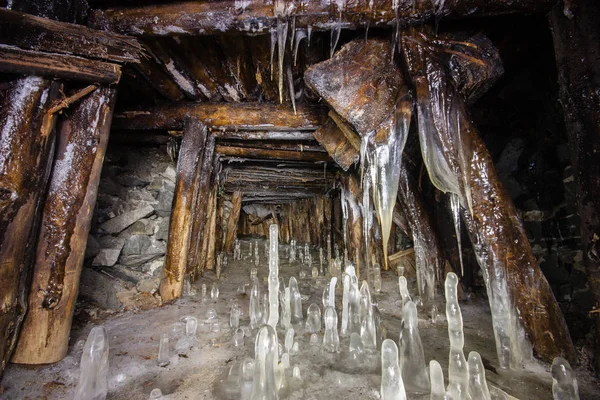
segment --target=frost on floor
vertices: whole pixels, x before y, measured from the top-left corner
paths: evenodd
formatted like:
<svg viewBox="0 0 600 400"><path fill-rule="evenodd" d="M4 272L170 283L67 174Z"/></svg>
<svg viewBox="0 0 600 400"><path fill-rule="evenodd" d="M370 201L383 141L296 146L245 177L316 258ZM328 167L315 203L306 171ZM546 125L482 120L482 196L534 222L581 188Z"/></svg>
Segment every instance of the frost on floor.
<svg viewBox="0 0 600 400"><path fill-rule="evenodd" d="M250 320L251 271L254 267L254 254L249 254L249 241L241 241L242 260L230 260L218 282L212 272L195 282L196 294L161 308L136 313L127 312L104 321L110 343L109 360L109 399L148 399L152 390L159 388L166 399L239 399L239 395L233 394L230 381L235 379L245 358L254 358L254 342L258 329L252 330L252 337L245 337L241 346L234 346L234 331L230 329L230 313L233 303L239 304L240 317L239 324L247 333ZM291 351L286 376L288 389L279 395L283 399L378 399L381 382L380 342L377 352L365 349L366 357L360 362L355 361L356 351L349 352L350 336L340 338L340 354L322 351L324 324L315 344L311 344L311 335L303 323L294 325L294 341L299 343L297 352ZM537 364L520 371L499 370L488 304L486 298L476 298L469 301L460 301L464 324L464 354L475 351L481 354L492 399L552 399L550 365ZM9 366L0 386L0 399L72 399L79 379L79 366L84 342L93 326L72 332L69 354L64 360L53 365L38 367ZM314 302L322 308L323 291L330 283L329 276L312 277L311 268L297 260L290 264L285 256L288 246L280 246L279 278L287 284L292 276L297 278L305 322L308 308ZM440 362L447 383L449 344L447 323L442 311L434 323L430 311L419 305L417 309L419 329L427 365L432 358ZM380 293L372 293L374 303L378 306L387 337L397 343L401 329L402 305L396 276L390 271L382 271L382 289ZM198 318L197 342L190 351L173 349L178 345L171 340L170 363L165 367L158 366L157 359L161 335L185 324L173 325L189 315ZM581 399L594 399L598 390L582 370L576 370ZM267 294L268 263L261 251L257 275L261 294ZM336 289L336 310L341 321L343 286L339 280ZM415 278L408 278L408 289L413 298L417 295ZM284 347L286 331L277 326L278 342ZM436 309L445 310L443 294L439 293ZM211 299L210 294L213 285L219 289L218 299ZM407 394L409 399L429 399L429 394L419 396ZM204 283L208 289L204 301L201 288ZM318 249L312 249L312 259L318 259ZM259 241L262 249L265 241Z"/></svg>

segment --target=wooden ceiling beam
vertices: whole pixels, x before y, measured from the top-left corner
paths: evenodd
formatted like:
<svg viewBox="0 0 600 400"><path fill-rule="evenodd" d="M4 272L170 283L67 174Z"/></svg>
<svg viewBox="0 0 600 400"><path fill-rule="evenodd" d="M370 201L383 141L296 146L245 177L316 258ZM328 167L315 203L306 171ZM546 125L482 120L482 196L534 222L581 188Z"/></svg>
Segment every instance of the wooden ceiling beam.
<svg viewBox="0 0 600 400"><path fill-rule="evenodd" d="M96 10L91 13L87 24L96 28L104 27L112 31L132 35L155 35L159 36L180 35L220 35L228 33L267 34L277 23L278 18L295 17L295 28L306 28L310 25L313 30L332 30L339 26L344 29L353 29L365 27L388 27L394 25L397 17L403 25L420 23L438 18L454 19L464 17L480 17L493 15L544 12L549 11L553 4L554 0L470 0L437 2L437 7L428 1L402 0L360 0L348 2L341 8L333 1L308 1L284 4L284 10L275 10L274 5L262 0L251 0L240 2L233 0L222 0L218 1L187 1L168 4L155 4L142 6L109 8L105 10ZM395 1L398 5L395 11L393 6Z"/></svg>
<svg viewBox="0 0 600 400"><path fill-rule="evenodd" d="M49 53L59 53L69 55L74 55L120 63L139 63L143 50L136 38L113 33L96 30L80 25L61 22L28 14L0 8L0 44L18 47L24 50L42 51Z"/></svg>
<svg viewBox="0 0 600 400"><path fill-rule="evenodd" d="M320 126L326 114L326 108L311 106L298 106L295 114L289 105L281 105L254 102L256 103L176 103L157 106L141 110L124 111L115 115L113 119L113 128L118 129L141 130L158 129L181 130L189 117L198 117L209 129L225 131L282 131L286 132L297 131L314 131Z"/></svg>

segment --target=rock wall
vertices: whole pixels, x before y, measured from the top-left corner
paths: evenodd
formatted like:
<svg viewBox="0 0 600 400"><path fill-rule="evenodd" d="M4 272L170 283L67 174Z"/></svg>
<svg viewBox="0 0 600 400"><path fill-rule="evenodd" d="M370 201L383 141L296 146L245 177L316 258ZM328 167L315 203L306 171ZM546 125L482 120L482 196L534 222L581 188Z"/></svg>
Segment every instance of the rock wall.
<svg viewBox="0 0 600 400"><path fill-rule="evenodd" d="M98 197L87 247L85 267L82 275L79 300L107 309L131 308L140 306L139 296L147 303L157 301L156 293L164 261L168 236L168 228L176 177L176 162L170 158L165 146L133 146L113 145L108 149L100 183Z"/></svg>

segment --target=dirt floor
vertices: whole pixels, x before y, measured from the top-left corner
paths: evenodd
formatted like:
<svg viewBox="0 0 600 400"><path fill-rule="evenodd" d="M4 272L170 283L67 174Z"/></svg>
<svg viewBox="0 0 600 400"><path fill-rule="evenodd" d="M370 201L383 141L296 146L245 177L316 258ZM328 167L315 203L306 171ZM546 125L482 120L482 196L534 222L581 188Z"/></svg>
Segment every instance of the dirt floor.
<svg viewBox="0 0 600 400"><path fill-rule="evenodd" d="M230 260L219 281L211 271L196 282L197 294L182 299L173 304L146 311L122 313L104 320L110 342L108 399L125 400L147 399L153 388L160 388L165 399L238 399L227 379L231 367L235 370L246 357L253 357L255 330L242 347L233 347L229 319L231 303L237 302L243 312L239 326L249 326L250 270L255 264L248 254L249 241L242 241L242 254L247 259L240 261ZM374 353L358 366L348 356L349 338L341 338L341 352L337 354L323 352L320 345L311 345L303 325L294 326L300 353L292 355L288 379L289 389L279 397L290 399L379 399L380 373L379 353ZM465 355L474 350L480 353L484 361L488 383L494 399L552 399L549 365L537 362L522 370L514 371L500 370L497 365L489 308L485 299L477 298L461 303L465 334ZM33 367L10 365L0 383L0 399L69 399L73 397L79 374L79 362L86 337L93 325L72 331L68 356L62 361L53 365ZM168 367L158 367L156 360L160 335L187 314L199 319L198 344L184 356L173 353ZM442 315L436 323L431 322L429 309L419 309L419 327L427 362L434 358L442 364L447 384L447 370L449 343L442 296L437 303ZM286 283L292 275L297 278L303 299L304 314L312 302L322 307L322 293L330 278L322 276L312 279L310 268L297 262L290 265L284 256L286 246L280 246L280 276ZM391 272L383 272L383 292L373 296L379 308L387 337L398 341L401 315L397 277ZM581 400L600 398L600 385L584 370L577 370ZM261 264L258 271L262 293L266 293L268 268L263 251L264 241L260 241ZM221 293L217 300L210 300L210 287L217 284ZM342 288L338 282L336 293L337 310L341 310ZM301 381L291 380L291 368L300 367ZM219 319L208 321L205 316L210 309L216 310ZM410 294L416 294L416 279L409 279ZM202 299L201 284L208 286L208 299ZM283 344L284 330L278 328L279 341ZM300 271L305 271L307 277L299 279ZM313 260L318 260L318 252L313 250ZM409 399L430 398L409 395ZM239 293L242 285L247 285L244 293Z"/></svg>

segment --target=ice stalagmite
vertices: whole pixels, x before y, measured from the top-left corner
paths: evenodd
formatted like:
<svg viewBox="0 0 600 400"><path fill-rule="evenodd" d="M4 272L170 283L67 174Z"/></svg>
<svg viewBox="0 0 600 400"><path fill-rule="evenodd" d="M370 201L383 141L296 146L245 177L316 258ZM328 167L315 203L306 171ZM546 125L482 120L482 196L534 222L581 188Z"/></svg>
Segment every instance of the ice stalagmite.
<svg viewBox="0 0 600 400"><path fill-rule="evenodd" d="M295 277L291 277L289 281L290 296L291 304L291 320L292 324L301 324L303 321L303 316L301 295L299 291L297 281Z"/></svg>
<svg viewBox="0 0 600 400"><path fill-rule="evenodd" d="M558 357L553 360L551 371L553 380L552 389L554 400L579 400L578 385L577 380L571 367L568 361L560 357Z"/></svg>
<svg viewBox="0 0 600 400"><path fill-rule="evenodd" d="M231 306L230 315L230 327L234 330L238 328L239 327L240 311L239 306L236 302Z"/></svg>
<svg viewBox="0 0 600 400"><path fill-rule="evenodd" d="M166 333L162 333L159 344L159 351L157 359L157 365L163 367L169 365L170 361L169 340L169 335Z"/></svg>
<svg viewBox="0 0 600 400"><path fill-rule="evenodd" d="M334 308L330 306L326 308L324 317L325 321L325 331L323 341L323 345L326 351L331 352L340 352L340 345L338 332L337 327L338 319L337 314Z"/></svg>
<svg viewBox="0 0 600 400"><path fill-rule="evenodd" d="M249 309L250 321L250 329L257 329L260 325L261 319L260 296L260 285L258 279L255 277L253 277L252 282L252 287L250 297Z"/></svg>
<svg viewBox="0 0 600 400"><path fill-rule="evenodd" d="M343 287L342 310L342 316L340 334L341 337L347 337L349 333L348 332L348 310L349 294L351 278L350 274L344 273L343 276Z"/></svg>
<svg viewBox="0 0 600 400"><path fill-rule="evenodd" d="M290 288L288 287L283 290L283 295L280 296L280 300L282 312L281 325L286 330L291 327L291 299Z"/></svg>
<svg viewBox="0 0 600 400"><path fill-rule="evenodd" d="M366 349L375 349L377 345L377 336L372 303L368 284L364 280L360 290L360 297L359 312L361 324L360 331L361 340Z"/></svg>
<svg viewBox="0 0 600 400"><path fill-rule="evenodd" d="M376 262L373 266L373 289L375 293L380 293L382 289L381 270L380 265Z"/></svg>
<svg viewBox="0 0 600 400"><path fill-rule="evenodd" d="M451 272L447 274L445 285L446 311L450 343L449 364L448 372L449 380L449 384L447 390L454 400L467 399L469 375L468 366L463 352L464 342L463 324L462 315L458 302L457 292L458 278L455 273Z"/></svg>
<svg viewBox="0 0 600 400"><path fill-rule="evenodd" d="M276 382L276 370L278 367L278 342L276 332L272 326L266 325L259 330L255 344L255 352L254 375L251 397L250 400L275 400L279 399L278 390Z"/></svg>
<svg viewBox="0 0 600 400"><path fill-rule="evenodd" d="M268 293L264 293L266 294L263 294L263 298L261 306L261 325L265 325L268 323L269 313L269 300Z"/></svg>
<svg viewBox="0 0 600 400"><path fill-rule="evenodd" d="M419 333L418 324L417 308L413 302L409 301L403 306L403 322L399 340L400 350L400 366L403 380L405 384L405 388L407 392L422 394L430 392L430 382L425 361L423 347Z"/></svg>
<svg viewBox="0 0 600 400"><path fill-rule="evenodd" d="M404 308L404 305L412 300L408 290L406 278L404 276L400 276L398 279L399 285L399 289L402 301L403 306Z"/></svg>
<svg viewBox="0 0 600 400"><path fill-rule="evenodd" d="M328 302L327 306L335 309L335 289L337 281L337 277L332 277L330 281L328 295Z"/></svg>
<svg viewBox="0 0 600 400"><path fill-rule="evenodd" d="M75 393L74 400L105 400L108 390L108 362L109 344L106 329L101 326L92 329L84 346L80 366L80 373L79 382Z"/></svg>
<svg viewBox="0 0 600 400"><path fill-rule="evenodd" d="M313 303L308 307L305 327L305 331L309 333L315 333L320 332L321 328L321 311L319 307L316 303Z"/></svg>
<svg viewBox="0 0 600 400"><path fill-rule="evenodd" d="M431 384L430 400L447 400L443 372L440 364L435 360L431 360L429 364L430 372L430 386Z"/></svg>
<svg viewBox="0 0 600 400"><path fill-rule="evenodd" d="M362 360L364 353L364 346L361 339L359 333L353 332L350 336L349 349L350 357L354 360Z"/></svg>
<svg viewBox="0 0 600 400"><path fill-rule="evenodd" d="M382 344L381 355L382 367L381 390L381 400L406 400L406 394L399 366L398 357L398 349L396 343L390 339L385 339Z"/></svg>
<svg viewBox="0 0 600 400"><path fill-rule="evenodd" d="M293 345L295 332L293 328L291 326L286 332L285 336L284 345L284 350L289 354L291 353Z"/></svg>
<svg viewBox="0 0 600 400"><path fill-rule="evenodd" d="M485 400L491 400L491 396L487 384L485 376L485 371L479 352L471 351L468 356L468 362L469 378L468 389L469 395L472 400L478 399Z"/></svg>
<svg viewBox="0 0 600 400"><path fill-rule="evenodd" d="M279 269L278 265L279 261L278 252L278 226L275 224L271 224L269 230L270 235L269 266L268 288L269 292L269 316L267 324L275 330L279 319L279 298L278 300L279 292L279 279L278 275Z"/></svg>

